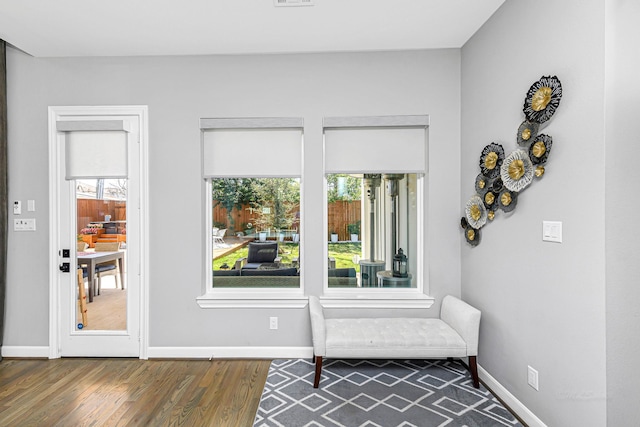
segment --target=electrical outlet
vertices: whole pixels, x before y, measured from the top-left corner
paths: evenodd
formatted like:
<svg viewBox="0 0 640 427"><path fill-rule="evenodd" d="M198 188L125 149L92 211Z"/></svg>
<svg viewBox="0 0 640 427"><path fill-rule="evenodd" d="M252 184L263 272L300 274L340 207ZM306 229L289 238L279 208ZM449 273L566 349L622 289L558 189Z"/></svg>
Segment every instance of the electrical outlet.
<svg viewBox="0 0 640 427"><path fill-rule="evenodd" d="M528 385L529 385L537 391L538 391L539 387L538 378L538 371L533 368L530 366L528 366L527 375L527 379Z"/></svg>
<svg viewBox="0 0 640 427"><path fill-rule="evenodd" d="M270 329L275 330L279 329L278 328L278 317L270 317L269 321L269 325Z"/></svg>

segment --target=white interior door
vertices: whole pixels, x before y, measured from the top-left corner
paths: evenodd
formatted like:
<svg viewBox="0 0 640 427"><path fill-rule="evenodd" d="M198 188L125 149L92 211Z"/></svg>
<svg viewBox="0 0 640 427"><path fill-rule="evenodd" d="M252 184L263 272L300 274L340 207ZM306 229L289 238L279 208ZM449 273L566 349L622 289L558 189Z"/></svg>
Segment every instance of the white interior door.
<svg viewBox="0 0 640 427"><path fill-rule="evenodd" d="M52 248L56 246L56 262L53 266L52 308L57 329L52 331L52 345L57 341L57 353L52 351L52 356L141 357L142 247L142 217L140 207L142 183L142 155L140 142L143 123L139 114L126 114L126 108L121 112L116 109L108 112L93 109L87 113L77 113L72 109L51 107L50 115L50 133L54 142L51 152L56 185L52 211ZM78 268L85 273L78 275Z"/></svg>

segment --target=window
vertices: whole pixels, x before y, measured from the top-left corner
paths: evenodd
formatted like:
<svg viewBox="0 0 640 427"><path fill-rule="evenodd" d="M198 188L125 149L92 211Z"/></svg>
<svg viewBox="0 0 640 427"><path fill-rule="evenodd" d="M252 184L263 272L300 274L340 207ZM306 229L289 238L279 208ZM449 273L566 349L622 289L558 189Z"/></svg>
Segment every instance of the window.
<svg viewBox="0 0 640 427"><path fill-rule="evenodd" d="M371 288L375 287L416 288L417 284L414 268L418 265L417 234L417 215L418 185L423 175L412 173L402 174L361 173L357 174L327 174L328 250L329 263L328 270L328 288ZM398 261L396 271L394 276L394 259Z"/></svg>
<svg viewBox="0 0 640 427"><path fill-rule="evenodd" d="M254 297L257 290L280 292L294 291L300 293L301 195L302 119L201 119L204 176L206 200L205 207L206 275L207 293L220 292L223 296L232 292Z"/></svg>
<svg viewBox="0 0 640 427"><path fill-rule="evenodd" d="M260 287L299 288L300 206L300 179L287 177L270 177L268 178L211 178L211 185L211 215L213 223L211 235L212 247L212 284L214 288Z"/></svg>
<svg viewBox="0 0 640 427"><path fill-rule="evenodd" d="M357 293L385 292L423 294L426 269L424 262L425 184L427 169L427 116L396 116L392 117L364 117L324 118L325 168L327 211L327 290L331 295L336 292Z"/></svg>

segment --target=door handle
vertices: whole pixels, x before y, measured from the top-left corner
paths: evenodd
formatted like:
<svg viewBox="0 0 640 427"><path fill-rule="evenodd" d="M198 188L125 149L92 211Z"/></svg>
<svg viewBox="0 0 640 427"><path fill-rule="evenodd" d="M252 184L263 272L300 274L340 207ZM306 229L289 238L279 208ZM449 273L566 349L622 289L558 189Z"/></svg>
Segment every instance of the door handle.
<svg viewBox="0 0 640 427"><path fill-rule="evenodd" d="M67 274L70 270L70 263L66 262L59 265L59 270L62 272L66 272Z"/></svg>

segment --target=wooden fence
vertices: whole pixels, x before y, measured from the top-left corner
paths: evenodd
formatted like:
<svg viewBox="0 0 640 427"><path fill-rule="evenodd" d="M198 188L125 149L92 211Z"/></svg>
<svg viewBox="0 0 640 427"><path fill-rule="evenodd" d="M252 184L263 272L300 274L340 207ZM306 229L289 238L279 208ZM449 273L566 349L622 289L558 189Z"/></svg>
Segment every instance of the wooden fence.
<svg viewBox="0 0 640 427"><path fill-rule="evenodd" d="M330 234L334 232L338 234L338 240L342 241L351 239L348 226L351 224L360 224L361 216L361 201L337 201L328 204L328 230Z"/></svg>
<svg viewBox="0 0 640 427"><path fill-rule="evenodd" d="M122 221L126 220L126 202L124 201L103 200L89 199L77 199L77 233L80 234L80 230L85 227L91 222L105 221L105 215L110 215L112 221Z"/></svg>
<svg viewBox="0 0 640 427"><path fill-rule="evenodd" d="M213 225L221 229L226 228L231 233L239 231L243 231L247 228L247 224L255 224L258 216L257 210L250 208L247 204L240 209L233 209L231 214L232 222L227 215L227 209L220 205L218 205L213 208Z"/></svg>
<svg viewBox="0 0 640 427"><path fill-rule="evenodd" d="M113 221L126 221L126 202L118 201L87 199L77 199L77 221L78 233L91 222L105 221L105 215L110 215ZM335 231L338 235L340 240L350 240L348 225L358 223L361 219L361 201L337 201L329 204L328 208L329 232ZM213 224L220 228L227 228L229 232L244 231L249 223L255 224L259 214L256 209L245 206L241 209L232 209L233 228L227 214L227 210L219 205L213 208ZM298 211L300 207L296 206L292 211ZM327 241L331 237L327 236Z"/></svg>
<svg viewBox="0 0 640 427"><path fill-rule="evenodd" d="M334 230L339 236L339 240L350 240L350 234L348 228L348 224L355 224L360 221L361 207L360 201L338 201L329 204L328 209L329 226L328 230L330 234ZM251 208L247 205L240 209L232 209L233 226L227 215L227 210L220 205L213 207L213 222L216 227L229 229L228 233L234 233L240 231L244 231L249 223L253 224L254 226L259 215L256 209ZM297 205L292 211L300 211ZM326 239L329 240L329 235Z"/></svg>

